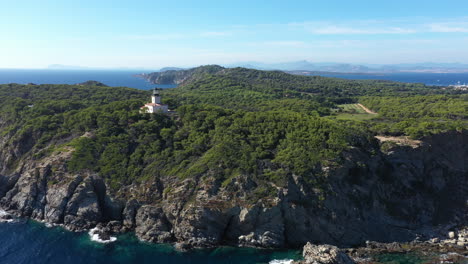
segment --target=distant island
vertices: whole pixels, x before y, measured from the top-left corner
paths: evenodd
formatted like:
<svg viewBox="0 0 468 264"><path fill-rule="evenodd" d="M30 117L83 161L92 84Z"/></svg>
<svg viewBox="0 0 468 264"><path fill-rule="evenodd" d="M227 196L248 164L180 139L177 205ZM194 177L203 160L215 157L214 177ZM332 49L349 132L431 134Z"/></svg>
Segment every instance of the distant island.
<svg viewBox="0 0 468 264"><path fill-rule="evenodd" d="M316 63L304 60L298 61L280 63L242 62L223 65L226 68L234 68L238 67L262 70L278 70L296 74L303 74L300 72L307 72L307 74L374 74L397 73L468 73L468 64L458 63L431 63L433 62L421 63L393 64L364 64L342 63ZM148 71L148 69L140 68L97 68L68 65L54 64L48 66L48 69L67 70L131 70ZM194 67L163 67L156 72L176 71L187 70Z"/></svg>
<svg viewBox="0 0 468 264"><path fill-rule="evenodd" d="M76 85L83 86L93 86L108 87L108 86L103 83L97 81L91 80L86 81L81 83L77 83Z"/></svg>
<svg viewBox="0 0 468 264"><path fill-rule="evenodd" d="M302 71L341 73L405 73L412 73L410 72L419 73L468 73L468 64L456 63L434 63L430 62L424 63L390 64L362 64L340 63L315 63L303 60L299 61L280 63L276 63L268 64L256 62L249 62L226 65L228 67L241 67L264 70L280 70L289 72Z"/></svg>

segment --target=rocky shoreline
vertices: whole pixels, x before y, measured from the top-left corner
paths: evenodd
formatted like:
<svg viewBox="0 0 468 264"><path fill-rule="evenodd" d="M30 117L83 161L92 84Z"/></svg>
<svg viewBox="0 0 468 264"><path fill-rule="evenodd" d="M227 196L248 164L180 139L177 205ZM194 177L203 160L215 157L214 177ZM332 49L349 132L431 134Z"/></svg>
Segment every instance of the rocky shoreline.
<svg viewBox="0 0 468 264"><path fill-rule="evenodd" d="M391 243L383 243L367 241L365 247L339 249L338 247L330 245L314 245L308 242L303 249L303 256L304 260L293 262L295 264L351 264L356 263L360 264L373 263L379 263L375 256L380 256L384 254L412 254L426 260L424 263L468 263L468 225L458 230L449 232L446 236L436 237L425 241L415 240L410 242L402 243L395 242Z"/></svg>
<svg viewBox="0 0 468 264"><path fill-rule="evenodd" d="M0 156L0 207L11 214L55 225L61 225L72 231L88 231L96 227L103 231L103 238L117 233L134 231L139 239L155 243L173 243L180 249L215 247L222 245L265 248L298 248L310 241L316 244L330 244L345 248L363 246L367 240L386 242L400 242L431 239L437 237L445 241L437 232L446 234L450 229L467 223L468 171L466 165L468 132L437 135L427 139L419 148L397 147L386 153L374 154L355 149L344 155L345 162L339 167L322 169L327 182L321 190L309 186L304 178L299 175L291 175L285 187L271 187L275 195L254 200L249 198L258 185L246 175L239 175L223 186L213 175L200 175L185 179L179 179L169 176L156 177L148 182L126 186L117 191L111 191L107 182L93 171L83 171L78 174L70 173L66 166L73 149L64 149L39 160L25 154L23 159L18 159L22 154L25 142L12 146L7 139L0 140L1 149Z"/></svg>
<svg viewBox="0 0 468 264"><path fill-rule="evenodd" d="M418 237L415 241L400 243L401 242L383 243L372 241L366 241L366 245L362 247L346 248L341 249L333 245L321 244L315 245L308 242L303 248L303 260L291 262L294 264L351 264L355 263L362 264L378 263L375 257L385 254L412 254L428 260L424 263L468 263L468 226L450 228L446 226L438 231L449 229L454 230L427 240L422 240ZM122 228L118 222L114 221L106 224L99 224L88 232L90 239L99 243L112 243L118 239L113 236L122 233ZM11 222L18 221L19 218L3 210L0 210L0 223ZM175 249L182 252L195 249L188 244L184 243L173 243ZM66 226L48 223L45 223L47 227L61 226L66 228Z"/></svg>

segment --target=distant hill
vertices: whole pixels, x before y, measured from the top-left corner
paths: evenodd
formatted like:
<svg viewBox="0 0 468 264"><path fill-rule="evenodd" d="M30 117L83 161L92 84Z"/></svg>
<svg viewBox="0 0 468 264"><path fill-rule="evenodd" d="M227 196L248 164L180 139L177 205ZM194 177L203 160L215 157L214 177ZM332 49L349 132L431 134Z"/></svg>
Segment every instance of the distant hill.
<svg viewBox="0 0 468 264"><path fill-rule="evenodd" d="M84 86L95 86L104 87L108 87L108 86L100 82L92 80L88 80L88 81L80 83L75 84L77 85Z"/></svg>
<svg viewBox="0 0 468 264"><path fill-rule="evenodd" d="M403 64L359 64L337 63L315 63L304 60L299 61L268 64L257 62L243 62L227 65L225 66L231 68L238 67L242 67L254 69L265 70L299 71L331 72L334 73L379 73L402 72L422 72L435 73L468 72L468 64L456 63L435 63L429 62L425 63Z"/></svg>
<svg viewBox="0 0 468 264"><path fill-rule="evenodd" d="M184 70L184 68L174 67L163 67L165 68L161 68L159 71L159 72L163 72L167 71L176 70L174 71Z"/></svg>
<svg viewBox="0 0 468 264"><path fill-rule="evenodd" d="M185 70L169 70L144 74L137 75L137 76L145 79L149 82L155 84L175 84L179 85L195 79L201 78L205 74L212 74L224 70L224 68L220 66L216 65L209 65L205 66L202 66Z"/></svg>

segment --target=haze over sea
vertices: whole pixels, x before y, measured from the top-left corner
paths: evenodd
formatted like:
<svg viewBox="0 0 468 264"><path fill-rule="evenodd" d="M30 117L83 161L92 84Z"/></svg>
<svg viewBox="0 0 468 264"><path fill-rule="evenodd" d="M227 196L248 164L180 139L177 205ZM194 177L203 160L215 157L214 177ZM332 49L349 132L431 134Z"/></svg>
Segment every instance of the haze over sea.
<svg viewBox="0 0 468 264"><path fill-rule="evenodd" d="M133 75L143 73L143 71L129 70L50 70L46 69L42 70L38 69L0 69L0 84L11 83L28 84L26 83L45 84L74 84L92 80L98 81L110 86L123 86L141 89L149 89L154 87L155 85L151 84L140 78ZM322 74L322 76L350 79L377 79L402 82L419 83L423 83L429 85L437 85L444 86L456 84L460 82L461 84L468 83L468 73L387 73L383 74ZM156 85L161 88L169 88L174 87L173 85Z"/></svg>

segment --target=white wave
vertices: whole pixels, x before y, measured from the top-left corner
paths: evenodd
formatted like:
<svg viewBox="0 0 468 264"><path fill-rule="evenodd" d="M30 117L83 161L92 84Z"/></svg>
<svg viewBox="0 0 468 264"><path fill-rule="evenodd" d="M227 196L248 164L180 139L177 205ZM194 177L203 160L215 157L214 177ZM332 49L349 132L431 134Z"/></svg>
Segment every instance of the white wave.
<svg viewBox="0 0 468 264"><path fill-rule="evenodd" d="M52 227L62 226L59 224L57 224L45 222L45 226L48 228L54 228Z"/></svg>
<svg viewBox="0 0 468 264"><path fill-rule="evenodd" d="M63 227L63 224L59 224L47 222L46 220L38 220L38 222L40 222L44 224L46 226L44 227L50 228L59 227Z"/></svg>
<svg viewBox="0 0 468 264"><path fill-rule="evenodd" d="M0 209L0 223L10 223L16 221L13 219L4 219L2 218L11 214L7 212L2 209Z"/></svg>
<svg viewBox="0 0 468 264"><path fill-rule="evenodd" d="M269 264L292 264L293 260L291 259L289 259L277 260L276 259L271 261L270 260Z"/></svg>
<svg viewBox="0 0 468 264"><path fill-rule="evenodd" d="M9 215L10 214L2 209L0 209L0 217L1 217Z"/></svg>
<svg viewBox="0 0 468 264"><path fill-rule="evenodd" d="M110 236L109 240L104 240L100 238L98 233L99 229L100 228L94 227L96 228L91 229L88 233L90 237L91 240L100 243L108 243L115 242L117 239L118 238Z"/></svg>

